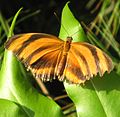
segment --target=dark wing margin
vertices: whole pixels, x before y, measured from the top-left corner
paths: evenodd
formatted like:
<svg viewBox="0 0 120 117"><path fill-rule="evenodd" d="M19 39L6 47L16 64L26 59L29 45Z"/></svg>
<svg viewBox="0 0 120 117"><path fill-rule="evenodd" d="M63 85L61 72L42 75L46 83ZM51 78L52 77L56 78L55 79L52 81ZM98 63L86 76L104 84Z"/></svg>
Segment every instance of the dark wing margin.
<svg viewBox="0 0 120 117"><path fill-rule="evenodd" d="M45 39L49 42L51 41L54 42L52 41L56 42L60 42L63 41L59 39L55 36L47 34L41 33L28 33L24 34L18 34L11 37L9 39L5 44L5 48L13 51L15 50L17 46L22 46L24 48L31 43L37 40L40 40ZM49 41L47 39L51 39ZM22 51L22 48L21 49Z"/></svg>

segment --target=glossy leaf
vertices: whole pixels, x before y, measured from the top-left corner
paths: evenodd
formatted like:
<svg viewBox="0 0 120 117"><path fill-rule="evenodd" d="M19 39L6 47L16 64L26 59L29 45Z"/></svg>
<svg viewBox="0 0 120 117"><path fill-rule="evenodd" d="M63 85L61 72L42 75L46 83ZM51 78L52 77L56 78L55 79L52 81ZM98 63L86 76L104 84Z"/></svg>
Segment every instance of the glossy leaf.
<svg viewBox="0 0 120 117"><path fill-rule="evenodd" d="M120 103L119 105L120 99L120 79L118 75L114 72L113 72L109 74L107 73L101 78L98 76L95 78L86 82L84 86L80 85L79 86L72 84L66 83L65 81L64 85L67 92L69 96L74 103L76 107L78 117L119 117L120 113ZM76 32L76 28L77 28L80 26L80 29L76 35L77 36L72 38L74 38L74 41L85 41L87 40L82 40L80 39L84 39L85 36L82 29L79 23L75 23L78 22L75 18L69 9L68 4L64 7L62 14L62 24L64 24L65 29L67 29L68 33L73 34ZM66 37L68 36L64 29L61 27L60 35L61 39L62 37ZM66 20L63 19L68 19ZM68 28L69 27L71 28Z"/></svg>
<svg viewBox="0 0 120 117"><path fill-rule="evenodd" d="M83 117L95 117L93 116L102 117L119 117L120 113L120 103L119 105L120 97L120 79L118 75L114 72L113 71L110 75L106 73L103 78L101 78L98 76L92 80L87 82L84 86L80 86L70 85L66 83L65 86L68 93L68 94L75 104L77 109L77 112L78 116Z"/></svg>
<svg viewBox="0 0 120 117"><path fill-rule="evenodd" d="M11 101L3 99L0 99L0 116L3 117L28 117L26 114L19 105Z"/></svg>
<svg viewBox="0 0 120 117"><path fill-rule="evenodd" d="M80 24L75 18L71 12L68 6L69 2L67 2L64 8L63 7L61 22L62 20L61 24L61 28L60 31L59 36L61 39L66 40L66 39L68 36L72 36L73 37L73 41L77 41L75 42L82 41L87 41L87 39L83 30Z"/></svg>
<svg viewBox="0 0 120 117"><path fill-rule="evenodd" d="M28 81L28 80L23 77L21 71L18 69L20 69L19 64L15 57L13 56L11 52L6 52L4 56L4 61L1 72L0 78L0 98L8 99L17 103L21 105L23 110L25 111L28 116L33 117L33 116L38 117L38 116L41 117L43 116L46 117L49 115L55 117L60 117L62 116L62 112L60 111L60 107L53 101L52 100L45 97L37 92L31 85Z"/></svg>

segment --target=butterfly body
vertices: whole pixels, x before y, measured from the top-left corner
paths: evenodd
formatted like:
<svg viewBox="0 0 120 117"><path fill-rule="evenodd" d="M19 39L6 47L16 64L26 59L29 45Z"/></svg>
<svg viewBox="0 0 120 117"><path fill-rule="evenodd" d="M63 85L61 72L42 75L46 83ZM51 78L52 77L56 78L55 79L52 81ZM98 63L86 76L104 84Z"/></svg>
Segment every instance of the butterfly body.
<svg viewBox="0 0 120 117"><path fill-rule="evenodd" d="M64 43L62 54L61 60L59 62L56 74L57 75L59 80L63 81L65 77L64 73L66 64L67 56L68 53L71 46L70 46L72 41L72 37L67 37L66 41Z"/></svg>
<svg viewBox="0 0 120 117"><path fill-rule="evenodd" d="M12 37L8 41L5 46L8 50L11 50L16 55L19 60L23 62L28 69L30 69L33 74L36 78L40 78L44 81L49 81L56 78L63 82L64 78L70 82L77 84L83 83L87 80L88 80L99 73L101 77L104 73L106 71L110 72L113 68L112 61L106 54L96 47L90 44L83 42L72 42L72 37L67 37L66 41L64 41L55 36L47 34L41 33L28 33L24 34L16 35Z"/></svg>

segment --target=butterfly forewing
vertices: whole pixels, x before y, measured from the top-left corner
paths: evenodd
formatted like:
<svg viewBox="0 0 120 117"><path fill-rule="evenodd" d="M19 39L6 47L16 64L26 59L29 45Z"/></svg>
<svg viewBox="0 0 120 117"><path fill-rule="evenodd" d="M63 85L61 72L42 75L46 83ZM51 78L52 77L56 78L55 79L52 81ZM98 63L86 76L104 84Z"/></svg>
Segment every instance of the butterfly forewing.
<svg viewBox="0 0 120 117"><path fill-rule="evenodd" d="M18 58L20 60L25 64L25 66L29 68L32 72L35 77L40 78L45 81L50 80L50 78L54 77L54 78L56 77L55 73L55 69L57 69L57 63L59 63L59 62L63 48L63 41L54 36L41 33L30 33L26 34L22 34L13 36L6 44L5 47L9 50L13 51L13 52Z"/></svg>

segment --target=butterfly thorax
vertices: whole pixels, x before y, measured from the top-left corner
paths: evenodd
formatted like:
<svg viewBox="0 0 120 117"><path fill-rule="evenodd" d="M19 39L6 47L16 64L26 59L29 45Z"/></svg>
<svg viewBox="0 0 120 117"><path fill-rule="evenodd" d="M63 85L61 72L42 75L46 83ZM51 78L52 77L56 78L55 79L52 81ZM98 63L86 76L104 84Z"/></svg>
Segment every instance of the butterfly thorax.
<svg viewBox="0 0 120 117"><path fill-rule="evenodd" d="M67 55L70 49L70 46L72 41L72 37L67 37L66 41L64 43L63 49L62 56L61 60L59 62L57 71L57 75L59 79L59 80L63 80L64 78L64 73L62 73L66 70L64 70L66 65Z"/></svg>
<svg viewBox="0 0 120 117"><path fill-rule="evenodd" d="M69 51L72 40L72 37L67 37L67 38L64 44L63 53L64 54L66 55L68 52Z"/></svg>

